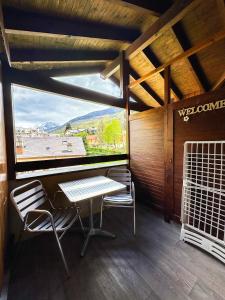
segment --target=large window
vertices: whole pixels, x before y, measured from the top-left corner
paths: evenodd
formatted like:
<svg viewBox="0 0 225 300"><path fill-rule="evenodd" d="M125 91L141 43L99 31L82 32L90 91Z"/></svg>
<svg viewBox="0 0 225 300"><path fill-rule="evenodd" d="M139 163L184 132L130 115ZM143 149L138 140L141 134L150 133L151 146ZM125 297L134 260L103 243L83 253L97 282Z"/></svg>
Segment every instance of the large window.
<svg viewBox="0 0 225 300"><path fill-rule="evenodd" d="M77 157L100 156L122 154L126 153L126 130L125 111L122 109L66 97L39 91L19 86L13 85L12 89L13 99L14 123L16 150L16 162L22 162L55 159L73 158ZM102 92L119 96L119 89L110 82L103 82L95 75L90 76L85 76L68 77L59 79L68 83L95 89Z"/></svg>

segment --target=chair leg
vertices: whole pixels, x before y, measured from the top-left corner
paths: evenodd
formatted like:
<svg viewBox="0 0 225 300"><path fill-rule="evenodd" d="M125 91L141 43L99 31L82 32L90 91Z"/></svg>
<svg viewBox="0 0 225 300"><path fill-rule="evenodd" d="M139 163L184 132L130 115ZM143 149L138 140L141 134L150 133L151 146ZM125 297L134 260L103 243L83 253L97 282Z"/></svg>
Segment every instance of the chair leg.
<svg viewBox="0 0 225 300"><path fill-rule="evenodd" d="M102 228L103 220L103 211L104 203L103 199L101 205L100 218L100 228Z"/></svg>
<svg viewBox="0 0 225 300"><path fill-rule="evenodd" d="M85 232L82 220L79 214L78 216L80 223L82 231Z"/></svg>
<svg viewBox="0 0 225 300"><path fill-rule="evenodd" d="M55 229L54 232L56 240L60 253L65 269L68 276L70 276L70 275L67 263L64 255L60 241L57 233Z"/></svg>
<svg viewBox="0 0 225 300"><path fill-rule="evenodd" d="M133 213L133 230L134 236L136 233L136 213L135 208L135 204L134 202Z"/></svg>

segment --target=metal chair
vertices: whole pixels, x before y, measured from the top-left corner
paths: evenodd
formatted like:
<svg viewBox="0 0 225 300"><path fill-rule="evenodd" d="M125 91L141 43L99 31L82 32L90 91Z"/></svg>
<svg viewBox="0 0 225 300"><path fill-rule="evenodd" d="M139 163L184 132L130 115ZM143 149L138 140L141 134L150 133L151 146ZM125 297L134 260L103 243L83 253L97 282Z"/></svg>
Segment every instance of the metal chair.
<svg viewBox="0 0 225 300"><path fill-rule="evenodd" d="M79 219L82 228L83 230L83 225L80 216L78 207L73 208L61 209L56 209L53 204L48 197L44 188L40 180L35 180L31 182L14 189L10 194L10 198L18 213L24 225L23 231L34 232L53 232L55 236L57 244L67 275L69 275L69 271L68 267L62 248L60 241L64 235L77 219ZM45 209L47 205L50 209Z"/></svg>
<svg viewBox="0 0 225 300"><path fill-rule="evenodd" d="M123 191L117 194L109 195L105 195L102 199L100 217L100 228L102 228L103 220L103 211L104 207L113 207L132 208L133 210L133 232L135 236L136 230L136 225L135 204L135 188L131 178L131 172L126 168L110 168L107 173L107 177L111 178L112 179L125 185L126 185L126 189Z"/></svg>

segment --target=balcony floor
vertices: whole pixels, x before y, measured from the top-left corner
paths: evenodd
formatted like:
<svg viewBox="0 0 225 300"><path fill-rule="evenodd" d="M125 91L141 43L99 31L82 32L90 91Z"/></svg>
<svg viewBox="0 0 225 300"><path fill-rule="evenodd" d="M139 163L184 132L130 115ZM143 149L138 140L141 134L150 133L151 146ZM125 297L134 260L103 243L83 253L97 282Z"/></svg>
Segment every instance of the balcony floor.
<svg viewBox="0 0 225 300"><path fill-rule="evenodd" d="M85 257L81 258L79 254L82 243L82 236L73 232L67 233L62 242L66 258L70 267L71 277L67 280L53 237L47 234L35 237L22 243L20 252L17 259L17 263L11 274L8 300L84 300L88 299L92 300L111 299L127 300L158 299L166 300L185 299L225 299L225 269L223 264L204 252L179 240L180 225L164 223L162 217L152 212L149 208L139 205L137 209L137 236L133 238L131 224L131 211L123 209L113 209L105 211L105 228L117 234L116 240L95 238L90 243Z"/></svg>

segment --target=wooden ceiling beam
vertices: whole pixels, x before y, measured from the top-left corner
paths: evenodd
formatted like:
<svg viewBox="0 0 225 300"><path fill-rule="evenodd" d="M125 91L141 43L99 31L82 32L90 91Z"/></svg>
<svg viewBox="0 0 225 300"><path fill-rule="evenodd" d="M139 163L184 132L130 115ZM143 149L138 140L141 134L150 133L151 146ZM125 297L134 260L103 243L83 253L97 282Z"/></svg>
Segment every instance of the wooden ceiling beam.
<svg viewBox="0 0 225 300"><path fill-rule="evenodd" d="M196 44L196 45L184 52L170 60L166 63L163 64L154 70L146 74L137 80L133 82L129 85L130 88L134 87L144 81L151 77L152 75L157 74L163 71L166 67L175 63L180 60L188 57L206 48L220 40L224 38L225 38L225 30L215 33L214 34L208 38Z"/></svg>
<svg viewBox="0 0 225 300"><path fill-rule="evenodd" d="M164 105L164 102L163 101L155 91L145 82L144 82L140 84L144 89L158 104L162 106ZM139 74L133 69L131 69L130 72L130 77L131 75L134 80L137 80L135 79L139 78Z"/></svg>
<svg viewBox="0 0 225 300"><path fill-rule="evenodd" d="M84 75L99 73L102 71L105 65L106 64L102 64L100 65L92 65L88 66L88 65L81 66L67 67L46 69L42 69L32 70L33 73L36 73L42 76L51 77L69 76Z"/></svg>
<svg viewBox="0 0 225 300"><path fill-rule="evenodd" d="M40 62L42 61L46 62L53 61L93 61L112 60L118 55L118 51L104 50L99 50L84 49L80 50L76 49L41 49L15 48L11 48L11 62L20 62L25 61L32 62L36 61Z"/></svg>
<svg viewBox="0 0 225 300"><path fill-rule="evenodd" d="M211 90L212 90L212 91L223 87L224 84L225 86L225 70L219 79L214 85Z"/></svg>
<svg viewBox="0 0 225 300"><path fill-rule="evenodd" d="M4 58L8 64L10 67L11 65L11 59L10 50L7 38L5 31L4 18L3 19L2 4L0 0L0 29L1 33L0 37L1 43L3 47Z"/></svg>
<svg viewBox="0 0 225 300"><path fill-rule="evenodd" d="M12 83L23 86L32 88L38 90L44 91L57 94L62 95L73 98L85 100L90 101L96 103L108 105L117 107L124 108L124 103L123 99L104 94L94 91L76 86L58 81L51 78L44 77L37 74L37 72L28 71L24 71L11 68L9 72L9 76ZM141 110L138 104L132 102L132 109L139 111Z"/></svg>
<svg viewBox="0 0 225 300"><path fill-rule="evenodd" d="M210 84L204 71L197 56L196 55L192 55L192 56L187 58L187 62L192 71L192 72L199 87L201 92L209 91L210 89ZM173 26L172 31L174 33L177 40L184 52L192 47L192 45L184 29L184 28L180 22L179 22Z"/></svg>
<svg viewBox="0 0 225 300"><path fill-rule="evenodd" d="M126 28L122 26L115 25L97 22L80 18L63 18L50 15L46 15L38 12L25 11L20 9L7 6L3 6L3 12L5 20L5 28L9 29L25 31L30 32L35 32L58 35L77 36L89 38L95 38L111 40L116 40L132 42L140 35L140 31L134 28Z"/></svg>
<svg viewBox="0 0 225 300"><path fill-rule="evenodd" d="M139 106L142 111L147 110L153 107L146 105L144 101L139 98L138 96L131 91L129 93L131 98L136 101L139 105ZM119 87L120 87L120 82L115 76L111 76L109 79ZM132 104L132 101L131 102Z"/></svg>
<svg viewBox="0 0 225 300"><path fill-rule="evenodd" d="M161 64L161 63L158 58L150 48L151 47L148 47L144 49L143 52L147 58L155 68L158 68ZM175 83L171 77L170 79L170 83L172 92L174 96L177 100L179 100L183 98L183 94L182 93L178 87ZM158 74L163 78L164 81L164 72Z"/></svg>
<svg viewBox="0 0 225 300"><path fill-rule="evenodd" d="M177 0L161 17L142 34L127 48L125 53L127 58L131 59L137 54L148 46L152 43L161 35L179 21L191 10L195 7L200 0L182 0L184 1ZM118 70L119 66L118 60L116 59L101 73L103 78L107 78L111 75Z"/></svg>

